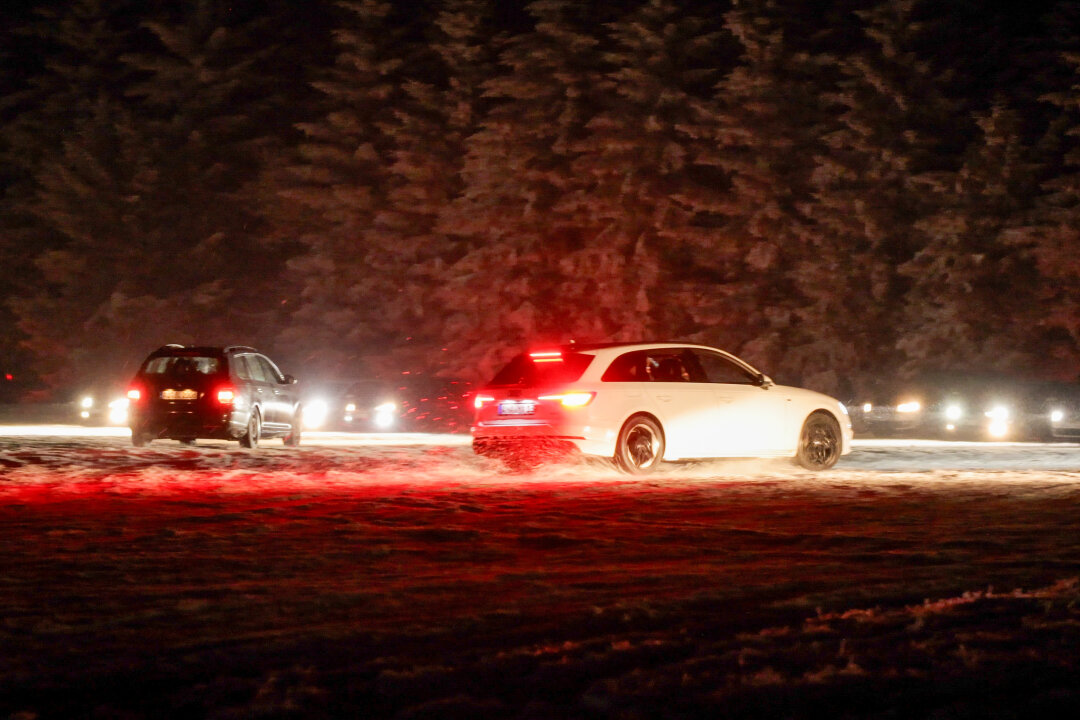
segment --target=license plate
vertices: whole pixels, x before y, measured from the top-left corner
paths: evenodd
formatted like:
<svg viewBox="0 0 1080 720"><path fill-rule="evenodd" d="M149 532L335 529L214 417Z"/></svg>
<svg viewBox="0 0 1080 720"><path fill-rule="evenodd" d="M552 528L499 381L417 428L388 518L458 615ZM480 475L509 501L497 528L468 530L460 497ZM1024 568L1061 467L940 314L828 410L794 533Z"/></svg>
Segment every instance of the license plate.
<svg viewBox="0 0 1080 720"><path fill-rule="evenodd" d="M166 389L161 392L161 399L166 400L194 400L198 398L198 392L193 389L176 390L174 389Z"/></svg>
<svg viewBox="0 0 1080 720"><path fill-rule="evenodd" d="M522 415L533 414L535 411L536 403L529 401L518 402L516 401L506 401L499 403L498 414L503 415Z"/></svg>

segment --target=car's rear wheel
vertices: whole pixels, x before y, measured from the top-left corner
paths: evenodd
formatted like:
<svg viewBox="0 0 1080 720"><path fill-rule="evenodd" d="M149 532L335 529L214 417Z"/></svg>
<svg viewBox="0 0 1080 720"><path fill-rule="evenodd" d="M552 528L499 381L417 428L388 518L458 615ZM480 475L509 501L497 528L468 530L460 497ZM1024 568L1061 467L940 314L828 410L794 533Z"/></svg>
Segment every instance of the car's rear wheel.
<svg viewBox="0 0 1080 720"><path fill-rule="evenodd" d="M142 447L150 442L150 437L145 433L133 430L132 433L132 444L136 447Z"/></svg>
<svg viewBox="0 0 1080 720"><path fill-rule="evenodd" d="M300 445L302 426L302 408L297 406L292 419L291 429L288 435L286 435L283 441L286 446L295 447Z"/></svg>
<svg viewBox="0 0 1080 720"><path fill-rule="evenodd" d="M261 431L261 419L258 410L253 410L250 415L248 424L244 434L239 438L240 446L248 448L257 448L259 442Z"/></svg>
<svg viewBox="0 0 1080 720"><path fill-rule="evenodd" d="M665 448L665 442L663 432L658 422L646 415L637 415L630 418L624 425L619 434L616 447L615 458L616 465L625 472L636 474L651 472L656 469L662 460Z"/></svg>
<svg viewBox="0 0 1080 720"><path fill-rule="evenodd" d="M800 435L796 458L797 463L805 468L813 470L822 470L830 468L838 461L842 451L842 438L839 424L833 417L823 412L815 412L808 417L804 424Z"/></svg>

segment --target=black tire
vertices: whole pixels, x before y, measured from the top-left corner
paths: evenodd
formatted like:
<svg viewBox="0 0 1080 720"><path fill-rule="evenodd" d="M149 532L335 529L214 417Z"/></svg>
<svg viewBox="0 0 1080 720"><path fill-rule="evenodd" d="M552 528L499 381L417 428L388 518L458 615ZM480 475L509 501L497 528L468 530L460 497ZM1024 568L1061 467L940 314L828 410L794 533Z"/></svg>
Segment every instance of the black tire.
<svg viewBox="0 0 1080 720"><path fill-rule="evenodd" d="M251 412L245 433L239 438L239 442L242 447L256 449L258 445L261 433L261 419L258 410L256 409Z"/></svg>
<svg viewBox="0 0 1080 720"><path fill-rule="evenodd" d="M650 417L643 415L635 415L624 424L618 436L614 459L617 467L622 471L633 474L641 474L654 471L662 461L665 448L665 441L662 429L658 423Z"/></svg>
<svg viewBox="0 0 1080 720"><path fill-rule="evenodd" d="M296 447L300 445L302 430L302 408L298 406L295 411L292 420L291 429L288 435L284 437L283 441L286 446L292 447Z"/></svg>
<svg viewBox="0 0 1080 720"><path fill-rule="evenodd" d="M195 445L196 438L188 437L180 438L179 441L182 445L191 446Z"/></svg>
<svg viewBox="0 0 1080 720"><path fill-rule="evenodd" d="M132 444L136 447L142 447L146 445L151 441L147 434L133 430L132 433Z"/></svg>
<svg viewBox="0 0 1080 720"><path fill-rule="evenodd" d="M795 461L804 468L812 470L824 470L833 467L839 459L842 451L842 438L840 426L834 417L824 412L815 412L810 415L804 423L800 436Z"/></svg>

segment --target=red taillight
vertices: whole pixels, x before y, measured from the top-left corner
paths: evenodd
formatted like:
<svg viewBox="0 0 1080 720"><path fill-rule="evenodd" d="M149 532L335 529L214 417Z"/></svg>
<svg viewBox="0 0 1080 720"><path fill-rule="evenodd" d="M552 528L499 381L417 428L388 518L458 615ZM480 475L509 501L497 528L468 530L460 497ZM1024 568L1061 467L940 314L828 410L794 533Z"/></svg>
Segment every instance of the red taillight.
<svg viewBox="0 0 1080 720"><path fill-rule="evenodd" d="M235 391L231 388L222 388L217 391L216 396L218 402L222 404L232 404L235 399Z"/></svg>
<svg viewBox="0 0 1080 720"><path fill-rule="evenodd" d="M482 408L485 403L492 402L496 399L492 396L486 395L477 395L474 400L474 407L478 409Z"/></svg>
<svg viewBox="0 0 1080 720"><path fill-rule="evenodd" d="M142 395L140 389L136 388L130 388L127 392L127 398L131 401L136 402L140 400Z"/></svg>
<svg viewBox="0 0 1080 720"><path fill-rule="evenodd" d="M537 351L535 352L530 352L529 356L533 361L535 363L558 362L562 362L563 359L561 351Z"/></svg>

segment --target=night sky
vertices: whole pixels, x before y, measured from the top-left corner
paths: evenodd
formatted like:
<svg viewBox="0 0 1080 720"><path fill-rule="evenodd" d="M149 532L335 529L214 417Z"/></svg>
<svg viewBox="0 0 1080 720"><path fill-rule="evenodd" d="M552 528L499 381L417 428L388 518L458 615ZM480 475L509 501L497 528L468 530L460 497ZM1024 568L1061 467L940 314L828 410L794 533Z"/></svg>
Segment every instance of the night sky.
<svg viewBox="0 0 1080 720"><path fill-rule="evenodd" d="M677 2L673 0L515 3L457 0L398 3L109 2L8 3L0 44L0 401L62 399L86 384L125 380L146 353L165 342L255 344L300 378L421 372L481 380L509 355L535 342L688 339L735 351L779 379L844 396L918 371L967 368L1073 381L1080 375L1079 114L1080 7L1046 0L997 10L978 2Z"/></svg>

